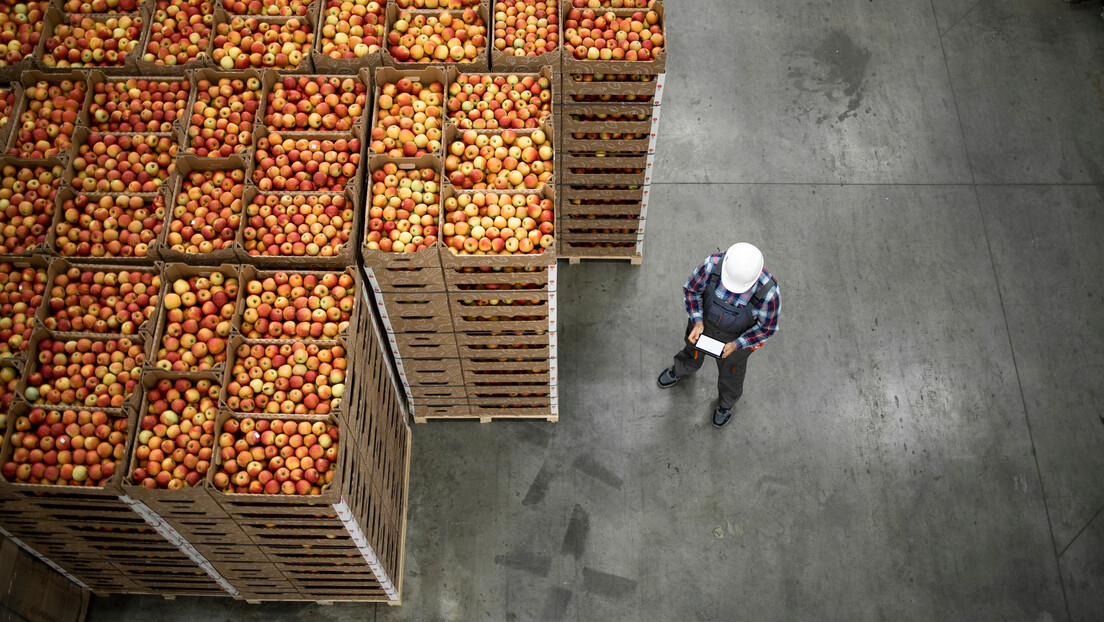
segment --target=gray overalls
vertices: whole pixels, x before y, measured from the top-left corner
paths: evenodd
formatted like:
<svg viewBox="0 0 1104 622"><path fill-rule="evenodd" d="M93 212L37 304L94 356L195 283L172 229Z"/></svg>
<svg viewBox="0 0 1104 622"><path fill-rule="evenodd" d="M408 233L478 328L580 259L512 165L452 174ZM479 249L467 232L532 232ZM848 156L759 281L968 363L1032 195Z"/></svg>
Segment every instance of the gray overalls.
<svg viewBox="0 0 1104 622"><path fill-rule="evenodd" d="M773 278L765 284L760 284L748 304L742 307L730 304L715 294L720 278L722 262L718 261L712 271L708 285L702 295L704 334L725 343L732 342L757 323L757 319L753 312L774 285ZM738 349L726 358L717 358L719 406L726 409L732 408L742 394L747 361L752 351L748 349ZM693 329L694 321L689 319L684 339L684 347L674 358L673 372L679 377L692 374L699 369L708 355L698 349L687 338Z"/></svg>

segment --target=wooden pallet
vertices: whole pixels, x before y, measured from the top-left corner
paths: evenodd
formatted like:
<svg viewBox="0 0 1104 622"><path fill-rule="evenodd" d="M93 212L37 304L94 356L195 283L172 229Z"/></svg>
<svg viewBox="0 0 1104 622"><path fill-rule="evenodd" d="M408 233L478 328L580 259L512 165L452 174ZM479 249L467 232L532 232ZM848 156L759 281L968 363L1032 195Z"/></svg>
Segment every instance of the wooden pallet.
<svg viewBox="0 0 1104 622"><path fill-rule="evenodd" d="M494 421L521 420L545 420L553 423L558 422L558 415L498 415L494 416L455 416L435 417L431 416L425 417L414 416L415 423L422 424L432 421L474 421L478 420L481 423L490 423Z"/></svg>
<svg viewBox="0 0 1104 622"><path fill-rule="evenodd" d="M572 256L567 258L570 265L576 265L580 264L582 260L589 260L593 259L598 260L629 260L630 264L634 266L638 266L642 264L642 256Z"/></svg>

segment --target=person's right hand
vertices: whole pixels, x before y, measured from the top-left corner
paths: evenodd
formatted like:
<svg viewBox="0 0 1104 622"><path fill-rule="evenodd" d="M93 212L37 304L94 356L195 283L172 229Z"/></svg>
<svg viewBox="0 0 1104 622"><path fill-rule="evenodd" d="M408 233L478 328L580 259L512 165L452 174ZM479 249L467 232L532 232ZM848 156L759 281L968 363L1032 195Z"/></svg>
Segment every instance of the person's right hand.
<svg viewBox="0 0 1104 622"><path fill-rule="evenodd" d="M692 343L696 344L696 342L704 331L704 326L703 322L697 322L694 326L689 335L688 340Z"/></svg>

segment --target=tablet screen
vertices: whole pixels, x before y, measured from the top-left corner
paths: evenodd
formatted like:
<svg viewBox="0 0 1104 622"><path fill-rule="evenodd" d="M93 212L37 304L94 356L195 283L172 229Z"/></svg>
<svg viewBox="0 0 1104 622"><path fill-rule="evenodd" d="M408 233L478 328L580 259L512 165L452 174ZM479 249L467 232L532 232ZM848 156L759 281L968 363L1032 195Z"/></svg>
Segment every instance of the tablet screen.
<svg viewBox="0 0 1104 622"><path fill-rule="evenodd" d="M698 348L716 357L720 357L726 344L703 334L699 338L695 345Z"/></svg>

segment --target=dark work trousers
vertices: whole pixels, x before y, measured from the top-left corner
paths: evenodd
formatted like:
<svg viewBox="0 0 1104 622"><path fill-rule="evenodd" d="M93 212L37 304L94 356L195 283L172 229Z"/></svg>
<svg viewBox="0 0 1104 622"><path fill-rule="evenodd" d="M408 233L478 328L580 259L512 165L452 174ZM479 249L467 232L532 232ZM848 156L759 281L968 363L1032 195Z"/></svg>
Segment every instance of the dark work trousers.
<svg viewBox="0 0 1104 622"><path fill-rule="evenodd" d="M719 406L726 409L732 408L742 395L748 359L752 351L744 348L735 351L726 358L717 358ZM684 348L675 355L673 370L677 377L683 377L694 373L699 370L705 359L713 357L697 349L695 345L689 341L688 337L694 326L693 320L688 322L684 338Z"/></svg>

